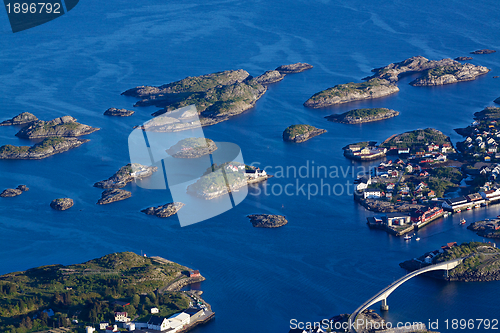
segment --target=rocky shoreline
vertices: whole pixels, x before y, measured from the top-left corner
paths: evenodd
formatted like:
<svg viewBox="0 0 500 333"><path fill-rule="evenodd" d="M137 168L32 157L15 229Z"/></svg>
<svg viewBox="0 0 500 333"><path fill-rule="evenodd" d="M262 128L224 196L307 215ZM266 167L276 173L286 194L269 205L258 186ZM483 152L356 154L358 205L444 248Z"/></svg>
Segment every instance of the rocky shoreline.
<svg viewBox="0 0 500 333"><path fill-rule="evenodd" d="M254 227L261 228L276 228L281 227L287 224L288 222L285 216L280 215L264 214L253 214L247 216Z"/></svg>
<svg viewBox="0 0 500 333"><path fill-rule="evenodd" d="M327 132L326 130L317 128L309 125L293 125L284 130L283 135L283 140L290 142L301 143L306 141L314 137L322 134Z"/></svg>
<svg viewBox="0 0 500 333"><path fill-rule="evenodd" d="M393 203L374 199L365 199L355 196L355 200L367 209L367 210L379 213L407 212L409 212L420 209L427 206L419 204L414 204L402 202Z"/></svg>
<svg viewBox="0 0 500 333"><path fill-rule="evenodd" d="M22 159L29 160L42 159L78 147L84 143L88 142L91 140L72 138L47 138L31 147L27 146L21 146L5 145L0 148L0 159Z"/></svg>
<svg viewBox="0 0 500 333"><path fill-rule="evenodd" d="M455 83L475 80L477 77L488 73L491 70L483 66L478 66L467 63L465 64L457 64L440 67L429 70L420 77L411 82L410 85L415 86L435 86Z"/></svg>
<svg viewBox="0 0 500 333"><path fill-rule="evenodd" d="M185 206L185 204L180 202L172 202L174 203L170 203L163 205L162 205L155 207L150 207L141 211L142 212L148 215L153 215L162 218L166 218L171 216L177 213L181 208Z"/></svg>
<svg viewBox="0 0 500 333"><path fill-rule="evenodd" d="M469 225L467 229L474 231L477 235L482 237L496 239L500 239L500 219L494 219L492 220L486 220L474 222Z"/></svg>
<svg viewBox="0 0 500 333"><path fill-rule="evenodd" d="M359 124L383 120L398 116L399 112L391 109L381 108L381 112L373 115L369 115L362 117L358 117L352 116L352 113L356 111L373 110L371 109L359 109L353 110L340 114L336 114L324 117L329 121L341 123L346 124Z"/></svg>
<svg viewBox="0 0 500 333"><path fill-rule="evenodd" d="M23 125L25 125L38 121L38 118L34 115L28 112L24 112L8 120L6 120L0 123L0 126Z"/></svg>

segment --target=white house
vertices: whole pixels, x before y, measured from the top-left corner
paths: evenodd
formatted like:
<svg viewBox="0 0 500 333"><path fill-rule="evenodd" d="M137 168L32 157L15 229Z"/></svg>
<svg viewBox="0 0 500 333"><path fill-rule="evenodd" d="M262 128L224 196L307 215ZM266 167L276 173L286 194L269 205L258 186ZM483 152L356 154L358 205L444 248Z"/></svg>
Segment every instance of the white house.
<svg viewBox="0 0 500 333"><path fill-rule="evenodd" d="M93 333L95 332L95 328L90 326L86 326L85 331L87 333Z"/></svg>
<svg viewBox="0 0 500 333"><path fill-rule="evenodd" d="M370 189L366 189L363 193L363 197L364 199L371 198L379 198L382 196L382 192L379 190Z"/></svg>
<svg viewBox="0 0 500 333"><path fill-rule="evenodd" d="M150 313L153 314L157 314L159 313L159 309L156 307L154 307L150 309Z"/></svg>
<svg viewBox="0 0 500 333"><path fill-rule="evenodd" d="M128 313L126 312L115 312L115 322L125 323L130 321L130 318L128 318Z"/></svg>
<svg viewBox="0 0 500 333"><path fill-rule="evenodd" d="M190 323L190 315L186 313L182 312L181 313L175 314L171 316L168 320L172 322L176 321L181 323L181 325L185 325Z"/></svg>
<svg viewBox="0 0 500 333"><path fill-rule="evenodd" d="M101 322L99 325L99 329L101 330L105 330L109 325L109 323L107 322Z"/></svg>
<svg viewBox="0 0 500 333"><path fill-rule="evenodd" d="M165 318L160 317L156 316L151 316L150 320L148 322L148 329L152 330L163 331L167 330L167 329L171 328L169 321Z"/></svg>
<svg viewBox="0 0 500 333"><path fill-rule="evenodd" d="M267 174L265 170L262 170L259 168L252 170L245 170L245 175L246 173L247 178L249 178L253 179L266 176Z"/></svg>

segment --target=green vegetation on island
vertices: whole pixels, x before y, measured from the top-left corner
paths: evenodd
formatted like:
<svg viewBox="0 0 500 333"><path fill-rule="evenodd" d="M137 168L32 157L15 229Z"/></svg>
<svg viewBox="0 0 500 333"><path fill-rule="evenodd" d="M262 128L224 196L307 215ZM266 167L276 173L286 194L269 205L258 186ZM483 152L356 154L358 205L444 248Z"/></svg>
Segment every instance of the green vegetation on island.
<svg viewBox="0 0 500 333"><path fill-rule="evenodd" d="M98 128L94 128L90 126L78 123L75 118L69 116L65 116L49 121L36 120L30 123L19 131L16 135L23 138L27 138L31 139L53 137L75 137L90 134L100 129Z"/></svg>
<svg viewBox="0 0 500 333"><path fill-rule="evenodd" d="M487 73L491 70L483 66L477 66L468 63L464 64L456 62L453 64L435 67L424 72L423 75L409 83L414 86L434 86L474 80L479 76Z"/></svg>
<svg viewBox="0 0 500 333"><path fill-rule="evenodd" d="M325 117L327 119L331 121L342 123L351 124L357 124L376 121L387 119L398 116L399 112L390 109L384 108L364 108L360 109L356 109L340 114L336 114Z"/></svg>
<svg viewBox="0 0 500 333"><path fill-rule="evenodd" d="M180 141L165 151L172 156L178 158L197 158L206 155L210 154L216 150L217 150L217 147L213 140L206 138L199 138L194 137L190 138L187 138Z"/></svg>
<svg viewBox="0 0 500 333"><path fill-rule="evenodd" d="M315 136L322 134L326 132L326 130L316 128L316 127L304 124L297 125L292 125L285 129L283 133L283 138L285 141L302 142L306 141L310 139Z"/></svg>
<svg viewBox="0 0 500 333"><path fill-rule="evenodd" d="M315 108L327 107L327 106L359 100L369 99L382 97L399 91L398 87L389 83L389 82L383 79L374 78L364 82L356 83L352 82L343 84L340 84L322 91L315 94L304 103L304 106Z"/></svg>
<svg viewBox="0 0 500 333"><path fill-rule="evenodd" d="M54 327L72 327L71 319L76 319L81 322L90 324L113 320L115 311L125 311L131 317L147 318L151 307L159 307L159 315L166 316L179 312L189 307L189 298L179 291L164 291L168 286L188 278L186 275L189 269L178 264L164 260L145 257L129 252L111 254L80 264L64 266L60 265L51 265L35 268L22 272L11 273L0 276L0 331L21 333L38 331ZM83 328L72 328L76 331Z"/></svg>
<svg viewBox="0 0 500 333"><path fill-rule="evenodd" d="M0 148L0 159L42 159L77 147L90 140L86 140L73 138L50 137L32 146L21 146L5 145Z"/></svg>
<svg viewBox="0 0 500 333"><path fill-rule="evenodd" d="M125 187L129 183L135 179L139 179L151 176L155 172L157 171L157 167L148 166L142 165L138 163L130 163L120 168L113 176L105 180L96 183L92 186L104 189L113 189Z"/></svg>
<svg viewBox="0 0 500 333"><path fill-rule="evenodd" d="M420 129L403 133L402 134L394 135L384 141L380 146L387 148L396 147L399 149L403 149L408 148L417 149L419 148L423 150L425 145L428 144L433 143L437 145L447 144L451 144L450 138L438 130L431 128L425 129Z"/></svg>

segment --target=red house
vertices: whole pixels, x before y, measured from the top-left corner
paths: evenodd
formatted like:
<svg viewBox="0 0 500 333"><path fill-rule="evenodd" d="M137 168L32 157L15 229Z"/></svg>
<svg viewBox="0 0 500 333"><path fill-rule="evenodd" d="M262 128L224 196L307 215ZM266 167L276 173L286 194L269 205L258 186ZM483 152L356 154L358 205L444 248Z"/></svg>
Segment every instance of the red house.
<svg viewBox="0 0 500 333"><path fill-rule="evenodd" d="M200 270L194 270L189 272L189 277L200 277L201 275L199 271Z"/></svg>

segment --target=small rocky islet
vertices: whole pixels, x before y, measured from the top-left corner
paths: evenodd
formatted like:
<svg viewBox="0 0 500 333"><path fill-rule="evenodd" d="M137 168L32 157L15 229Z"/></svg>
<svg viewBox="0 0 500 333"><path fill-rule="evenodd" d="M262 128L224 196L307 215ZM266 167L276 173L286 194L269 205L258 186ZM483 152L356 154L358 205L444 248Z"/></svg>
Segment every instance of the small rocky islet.
<svg viewBox="0 0 500 333"><path fill-rule="evenodd" d="M131 116L136 112L134 111L125 109L109 108L104 113L104 115L108 116L125 117Z"/></svg>
<svg viewBox="0 0 500 333"><path fill-rule="evenodd" d="M496 52L496 50L488 49L482 49L478 50L470 52L472 54L491 54Z"/></svg>
<svg viewBox="0 0 500 333"><path fill-rule="evenodd" d="M174 203L170 203L163 205L162 205L155 207L150 207L141 211L142 212L148 215L153 215L162 218L166 218L176 214L181 208L185 206L185 204L180 202L172 202Z"/></svg>
<svg viewBox="0 0 500 333"><path fill-rule="evenodd" d="M106 189L113 189L125 187L129 183L136 179L146 178L150 176L157 171L157 167L147 166L142 165L137 163L130 163L120 168L113 176L105 180L97 182L92 186L99 188Z"/></svg>
<svg viewBox="0 0 500 333"><path fill-rule="evenodd" d="M383 120L398 116L400 112L386 108L364 108L362 109L356 109L340 114L336 114L324 117L329 121L341 123L346 124L358 124L377 121Z"/></svg>
<svg viewBox="0 0 500 333"><path fill-rule="evenodd" d="M453 60L460 61L466 61L474 59L472 58L474 57L466 56L461 56L456 58Z"/></svg>
<svg viewBox="0 0 500 333"><path fill-rule="evenodd" d="M56 118L50 121L37 120L22 128L15 136L28 139L36 139L54 137L76 137L89 134L99 130L99 128L95 128L90 126L78 123L75 118L68 116L62 116L64 117Z"/></svg>
<svg viewBox="0 0 500 333"><path fill-rule="evenodd" d="M281 227L287 224L288 222L285 216L280 215L266 214L253 214L247 216L254 227L261 228L276 228Z"/></svg>
<svg viewBox="0 0 500 333"><path fill-rule="evenodd" d="M299 143L304 142L314 137L322 134L328 132L323 129L319 129L313 126L304 124L299 124L297 125L292 125L285 129L283 133L283 141L294 142Z"/></svg>
<svg viewBox="0 0 500 333"><path fill-rule="evenodd" d="M24 159L29 160L42 159L56 154L61 153L80 146L91 140L74 138L50 137L32 146L23 146L5 145L0 148L0 159Z"/></svg>
<svg viewBox="0 0 500 333"><path fill-rule="evenodd" d="M74 205L74 201L70 198L58 198L56 199L55 199L50 203L50 207L55 210L59 211L63 211L68 209L72 207Z"/></svg>
<svg viewBox="0 0 500 333"><path fill-rule="evenodd" d="M119 189L109 189L102 192L101 197L96 204L101 205L109 204L111 203L124 200L129 198L132 196L131 192L125 190Z"/></svg>
<svg viewBox="0 0 500 333"><path fill-rule="evenodd" d="M29 188L25 185L19 185L16 189L10 188L6 189L0 193L0 197L5 197L3 198L10 197L15 197L20 195L24 192L29 191Z"/></svg>
<svg viewBox="0 0 500 333"><path fill-rule="evenodd" d="M175 158L198 158L210 154L216 150L217 150L217 147L213 140L204 138L187 138L180 141L166 151L170 155Z"/></svg>
<svg viewBox="0 0 500 333"><path fill-rule="evenodd" d="M27 112L24 112L20 114L12 118L13 119L6 120L0 123L0 126L22 125L24 125L32 123L38 121L37 117L31 113Z"/></svg>

